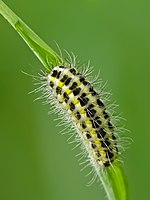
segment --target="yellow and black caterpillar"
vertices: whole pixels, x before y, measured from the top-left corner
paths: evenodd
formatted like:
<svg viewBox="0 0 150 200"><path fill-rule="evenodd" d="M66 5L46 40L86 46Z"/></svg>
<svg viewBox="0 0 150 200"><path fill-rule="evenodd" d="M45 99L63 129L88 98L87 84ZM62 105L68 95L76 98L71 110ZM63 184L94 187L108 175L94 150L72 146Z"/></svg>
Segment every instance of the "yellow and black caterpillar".
<svg viewBox="0 0 150 200"><path fill-rule="evenodd" d="M46 77L48 85L47 89L50 94L54 96L56 100L61 107L71 118L75 127L77 130L81 139L86 147L88 153L88 157L93 161L94 165L106 167L110 166L112 162L116 159L118 155L118 151L116 137L114 133L114 126L111 121L110 117L104 104L101 98L101 94L100 94L95 90L90 82L76 69L74 67L56 66L51 71Z"/></svg>

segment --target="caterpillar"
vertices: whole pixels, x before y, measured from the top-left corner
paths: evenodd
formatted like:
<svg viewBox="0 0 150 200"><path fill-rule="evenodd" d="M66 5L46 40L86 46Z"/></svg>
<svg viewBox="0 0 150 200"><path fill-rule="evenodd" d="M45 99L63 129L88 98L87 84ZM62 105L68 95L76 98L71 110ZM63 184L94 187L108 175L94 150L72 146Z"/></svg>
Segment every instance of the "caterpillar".
<svg viewBox="0 0 150 200"><path fill-rule="evenodd" d="M116 137L114 133L114 127L112 123L106 107L103 102L100 95L93 87L91 83L87 80L85 76L81 73L74 67L69 68L61 65L59 66L55 66L49 73L45 75L45 85L46 91L48 98L52 98L53 105L60 108L63 113L64 118L64 113L71 122L75 128L78 134L79 138L84 144L85 147L88 152L88 156L91 160L92 164L104 167L109 167L112 163L118 156L118 152L117 143Z"/></svg>
<svg viewBox="0 0 150 200"><path fill-rule="evenodd" d="M110 121L110 118L104 105L98 94L94 89L90 83L85 79L85 77L74 68L67 68L63 66L57 66L52 69L51 73L47 77L47 81L49 86L49 90L55 97L64 110L71 116L72 120L77 128L79 132L81 132L80 136L87 144L89 150L89 154L91 157L91 159L95 158L95 162L102 166L108 166L114 161L118 154L118 150L116 144L116 138L113 132L114 128Z"/></svg>
<svg viewBox="0 0 150 200"><path fill-rule="evenodd" d="M82 69L80 67L76 67L76 62L71 62L69 62L73 64L67 65L63 62L53 67L49 70L40 74L40 87L34 90L34 92L42 92L42 96L36 99L41 99L46 98L46 103L51 104L51 109L50 113L56 113L60 116L58 125L65 124L64 132L71 133L71 139L73 135L77 143L76 147L80 146L83 151L78 155L82 155L81 159L87 157L83 164L87 163L83 169L88 166L92 166L92 173L94 173L94 177L91 181L91 184L96 178L99 171L112 166L115 161L120 161L120 151L122 147L120 144L120 139L116 133L117 129L112 116L109 109L103 96L103 92L98 90L95 86L93 78L91 81L88 75L91 74L89 65ZM39 80L39 76L37 77L34 76L34 78Z"/></svg>

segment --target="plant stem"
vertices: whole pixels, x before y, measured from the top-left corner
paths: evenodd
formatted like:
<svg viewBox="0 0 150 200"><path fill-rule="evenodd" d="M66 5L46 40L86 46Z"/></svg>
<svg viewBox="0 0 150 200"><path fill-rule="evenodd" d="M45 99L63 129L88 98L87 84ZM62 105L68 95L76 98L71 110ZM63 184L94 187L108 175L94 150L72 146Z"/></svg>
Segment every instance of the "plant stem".
<svg viewBox="0 0 150 200"><path fill-rule="evenodd" d="M20 35L27 44L38 58L42 63L47 70L51 69L50 68L50 65L57 65L57 64L62 62L62 58L61 58L36 34L15 14L4 2L0 0L0 13L9 23Z"/></svg>
<svg viewBox="0 0 150 200"><path fill-rule="evenodd" d="M104 171L103 173L99 174L98 175L101 181L105 191L108 199L111 200L128 200L129 198L127 192L127 185L125 181L125 177L124 177L122 169L119 163L115 162L113 165L113 167L110 167L105 170Z"/></svg>

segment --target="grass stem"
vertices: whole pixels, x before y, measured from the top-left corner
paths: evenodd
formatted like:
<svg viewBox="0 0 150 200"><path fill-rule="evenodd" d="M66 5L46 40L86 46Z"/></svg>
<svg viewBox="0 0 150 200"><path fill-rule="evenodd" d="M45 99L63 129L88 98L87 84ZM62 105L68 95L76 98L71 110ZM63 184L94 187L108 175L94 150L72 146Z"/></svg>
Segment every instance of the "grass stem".
<svg viewBox="0 0 150 200"><path fill-rule="evenodd" d="M56 52L53 51L44 41L27 26L12 10L2 1L0 0L0 13L9 23L20 35L30 48L42 63L47 70L49 70L51 64L53 66L59 63L60 62L62 62L62 58L59 57Z"/></svg>

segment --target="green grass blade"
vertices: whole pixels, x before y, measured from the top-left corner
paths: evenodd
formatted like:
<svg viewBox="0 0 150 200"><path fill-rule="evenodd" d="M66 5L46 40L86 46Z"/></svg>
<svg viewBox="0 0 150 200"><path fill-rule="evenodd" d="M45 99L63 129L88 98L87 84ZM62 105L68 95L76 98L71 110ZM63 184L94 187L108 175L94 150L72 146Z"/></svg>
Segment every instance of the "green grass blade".
<svg viewBox="0 0 150 200"><path fill-rule="evenodd" d="M122 168L118 162L114 162L112 166L105 169L102 173L98 174L99 178L101 181L105 191L108 199L111 200L129 200L129 198L127 188L127 184L123 172Z"/></svg>
<svg viewBox="0 0 150 200"><path fill-rule="evenodd" d="M108 179L110 180L111 184L112 187L115 195L115 198L118 200L127 200L127 199L129 200L127 188L127 183L126 183L122 168L121 167L119 164L115 164L114 163L113 168L108 168Z"/></svg>
<svg viewBox="0 0 150 200"><path fill-rule="evenodd" d="M113 190L114 196L115 194L115 199L118 200L129 200L128 192L127 189L127 185L124 174L123 173L122 167L121 167L118 163L113 165L113 168L108 168L107 171L107 175L108 179L110 182L110 184Z"/></svg>
<svg viewBox="0 0 150 200"><path fill-rule="evenodd" d="M47 70L49 70L51 64L52 65L57 65L57 64L62 62L62 58L61 58L36 34L15 14L4 2L0 0L0 13L9 23L20 35L27 44L35 54L42 63Z"/></svg>

